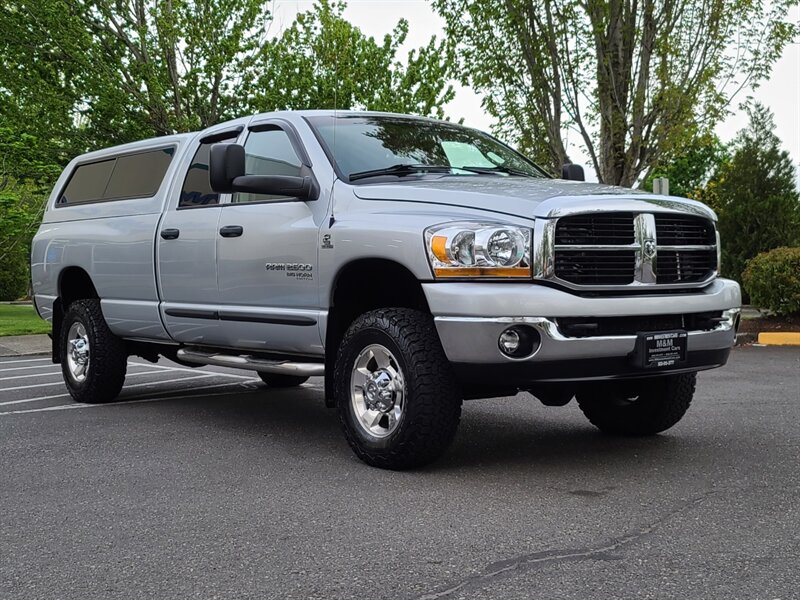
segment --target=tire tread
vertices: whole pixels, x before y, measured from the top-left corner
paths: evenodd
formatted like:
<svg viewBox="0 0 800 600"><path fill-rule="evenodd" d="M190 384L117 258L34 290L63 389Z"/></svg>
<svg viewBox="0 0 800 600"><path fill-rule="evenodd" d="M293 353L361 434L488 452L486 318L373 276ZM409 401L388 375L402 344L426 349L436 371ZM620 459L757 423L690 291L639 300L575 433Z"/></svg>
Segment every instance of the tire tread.
<svg viewBox="0 0 800 600"><path fill-rule="evenodd" d="M338 354L334 378L335 394L341 423L348 442L355 453L365 463L381 468L399 470L422 466L436 460L451 443L457 430L461 413L461 399L450 364L445 355L430 315L416 310L404 308L386 308L365 313L354 321L343 337ZM385 332L400 348L408 371L405 375L408 406L405 418L408 422L401 426L400 435L388 448L375 449L364 445L348 423L345 403L349 403L350 365L346 359L349 347L357 335L369 329Z"/></svg>
<svg viewBox="0 0 800 600"><path fill-rule="evenodd" d="M95 404L111 402L119 395L125 380L128 356L125 342L111 332L103 316L99 299L83 299L70 303L61 330L62 370L69 393L78 402ZM66 355L66 346L69 329L76 316L83 322L92 338L90 342L90 365L86 380L79 384L71 381Z"/></svg>
<svg viewBox="0 0 800 600"><path fill-rule="evenodd" d="M628 406L620 406L616 404L612 386L601 390L579 392L577 396L579 407L590 422L603 432L615 435L636 436L652 435L665 431L679 422L690 407L696 388L696 373L688 373L657 378L651 381L650 388L642 392L640 399Z"/></svg>

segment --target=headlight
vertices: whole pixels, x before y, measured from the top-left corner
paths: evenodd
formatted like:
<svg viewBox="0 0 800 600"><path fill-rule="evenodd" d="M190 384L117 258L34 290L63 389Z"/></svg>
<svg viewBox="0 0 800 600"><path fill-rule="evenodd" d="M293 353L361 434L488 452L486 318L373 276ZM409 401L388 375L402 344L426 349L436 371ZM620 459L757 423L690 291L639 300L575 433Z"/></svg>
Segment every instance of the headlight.
<svg viewBox="0 0 800 600"><path fill-rule="evenodd" d="M434 226L425 230L425 239L429 260L436 278L452 277L531 278L530 250L531 246L531 229L510 225L467 222L469 223L448 223Z"/></svg>

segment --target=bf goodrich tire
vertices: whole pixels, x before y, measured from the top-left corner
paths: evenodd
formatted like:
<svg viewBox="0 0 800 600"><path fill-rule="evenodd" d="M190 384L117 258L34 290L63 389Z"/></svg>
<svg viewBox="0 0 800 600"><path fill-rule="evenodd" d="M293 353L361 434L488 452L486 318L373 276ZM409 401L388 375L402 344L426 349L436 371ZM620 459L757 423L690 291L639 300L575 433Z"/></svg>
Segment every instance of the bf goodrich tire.
<svg viewBox="0 0 800 600"><path fill-rule="evenodd" d="M578 404L589 421L605 433L617 435L638 436L654 435L670 428L680 421L690 406L696 388L696 373L665 376L629 382L610 382L591 386L577 395Z"/></svg>
<svg viewBox="0 0 800 600"><path fill-rule="evenodd" d="M356 455L367 464L381 468L398 470L416 467L432 462L442 454L454 438L461 414L461 396L430 315L403 307L369 311L355 320L343 337L337 357L334 376L334 389L338 412L346 438Z"/></svg>
<svg viewBox="0 0 800 600"><path fill-rule="evenodd" d="M297 376L269 373L265 373L259 372L258 374L264 383L273 388L286 388L299 386L307 381L310 377L302 376Z"/></svg>
<svg viewBox="0 0 800 600"><path fill-rule="evenodd" d="M103 403L113 401L121 390L125 379L127 364L127 354L124 341L113 334L109 329L104 319L100 306L100 301L96 299L86 299L76 301L69 305L62 324L60 335L61 366L64 379L69 392L76 401L86 403Z"/></svg>

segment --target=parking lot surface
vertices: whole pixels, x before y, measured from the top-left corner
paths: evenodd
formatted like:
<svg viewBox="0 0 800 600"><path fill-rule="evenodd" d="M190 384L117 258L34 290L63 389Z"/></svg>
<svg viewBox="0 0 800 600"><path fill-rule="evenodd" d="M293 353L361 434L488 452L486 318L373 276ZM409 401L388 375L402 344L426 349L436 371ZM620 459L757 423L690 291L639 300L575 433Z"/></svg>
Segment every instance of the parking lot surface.
<svg viewBox="0 0 800 600"><path fill-rule="evenodd" d="M800 351L794 348L736 348L727 367L700 375L696 400L684 420L667 433L649 439L617 439L600 434L584 419L574 402L565 408L546 408L525 393L512 398L466 402L457 441L441 461L423 470L399 473L367 468L352 455L340 432L335 412L324 408L320 378L291 390L269 390L252 373L214 368L186 369L163 360L156 366L133 358L121 402L99 406L74 404L66 394L57 367L41 356L0 360L0 598L751 598L800 598Z"/></svg>

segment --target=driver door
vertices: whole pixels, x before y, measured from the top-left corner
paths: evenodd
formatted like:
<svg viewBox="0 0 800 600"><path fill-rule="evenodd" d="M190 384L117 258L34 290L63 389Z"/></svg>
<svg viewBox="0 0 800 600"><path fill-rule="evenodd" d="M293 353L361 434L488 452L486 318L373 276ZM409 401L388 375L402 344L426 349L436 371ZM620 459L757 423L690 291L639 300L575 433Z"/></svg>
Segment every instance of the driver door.
<svg viewBox="0 0 800 600"><path fill-rule="evenodd" d="M313 200L304 201L293 197L235 193L222 205L216 246L221 344L226 346L272 352L306 355L323 353L318 324L320 317L318 294L318 234L327 209L324 203ZM244 146L246 157L246 175L313 175L305 150L290 124L280 120L268 120L251 124Z"/></svg>

